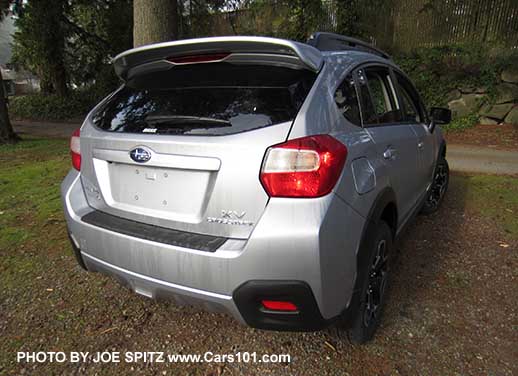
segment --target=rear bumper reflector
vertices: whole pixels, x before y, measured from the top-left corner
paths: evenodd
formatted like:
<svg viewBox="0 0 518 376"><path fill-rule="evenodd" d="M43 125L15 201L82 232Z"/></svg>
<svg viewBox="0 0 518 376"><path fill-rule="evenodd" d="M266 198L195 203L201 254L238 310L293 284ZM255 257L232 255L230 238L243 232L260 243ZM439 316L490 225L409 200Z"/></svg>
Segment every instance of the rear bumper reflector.
<svg viewBox="0 0 518 376"><path fill-rule="evenodd" d="M330 325L334 319L324 319L321 313L311 288L306 282L286 280L252 280L244 283L233 292L233 299L246 323L251 327L269 330L294 331L309 331L320 330Z"/></svg>
<svg viewBox="0 0 518 376"><path fill-rule="evenodd" d="M175 230L125 219L98 211L93 211L83 216L81 220L88 224L106 229L111 231L130 236L160 243L191 249L209 252L214 252L222 245L226 242L227 238Z"/></svg>

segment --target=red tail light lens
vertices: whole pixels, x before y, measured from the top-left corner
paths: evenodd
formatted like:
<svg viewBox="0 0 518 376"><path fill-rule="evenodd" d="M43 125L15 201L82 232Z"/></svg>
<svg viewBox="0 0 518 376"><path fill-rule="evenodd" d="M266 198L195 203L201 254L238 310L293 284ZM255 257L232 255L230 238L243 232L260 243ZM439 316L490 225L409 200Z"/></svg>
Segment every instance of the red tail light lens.
<svg viewBox="0 0 518 376"><path fill-rule="evenodd" d="M80 141L80 129L76 129L73 133L70 140L70 151L72 160L72 164L75 169L79 171L80 171L81 167Z"/></svg>
<svg viewBox="0 0 518 376"><path fill-rule="evenodd" d="M287 301L262 300L261 303L264 309L272 311L277 311L296 312L298 309L296 305L291 302Z"/></svg>
<svg viewBox="0 0 518 376"><path fill-rule="evenodd" d="M291 140L285 143L273 146L268 149L262 168L260 179L265 191L272 197L290 197L309 198L320 197L330 193L337 181L342 171L347 155L347 148L340 142L328 135L317 135Z"/></svg>

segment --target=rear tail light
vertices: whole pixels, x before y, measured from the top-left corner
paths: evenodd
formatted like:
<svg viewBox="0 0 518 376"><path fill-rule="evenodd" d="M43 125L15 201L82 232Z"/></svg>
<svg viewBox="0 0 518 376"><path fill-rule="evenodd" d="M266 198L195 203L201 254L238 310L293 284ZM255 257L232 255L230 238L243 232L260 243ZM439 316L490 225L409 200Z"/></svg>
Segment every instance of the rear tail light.
<svg viewBox="0 0 518 376"><path fill-rule="evenodd" d="M262 300L261 303L264 309L271 311L277 311L294 312L298 311L298 309L296 305L289 301L282 301L266 300Z"/></svg>
<svg viewBox="0 0 518 376"><path fill-rule="evenodd" d="M347 148L340 142L328 135L317 135L287 141L282 144L272 146L267 151L260 175L261 183L270 197L291 197L310 198L323 196L331 192L341 174L347 155Z"/></svg>
<svg viewBox="0 0 518 376"><path fill-rule="evenodd" d="M73 133L70 140L70 151L72 160L72 164L75 169L79 171L80 171L81 165L80 143L80 129L76 129Z"/></svg>

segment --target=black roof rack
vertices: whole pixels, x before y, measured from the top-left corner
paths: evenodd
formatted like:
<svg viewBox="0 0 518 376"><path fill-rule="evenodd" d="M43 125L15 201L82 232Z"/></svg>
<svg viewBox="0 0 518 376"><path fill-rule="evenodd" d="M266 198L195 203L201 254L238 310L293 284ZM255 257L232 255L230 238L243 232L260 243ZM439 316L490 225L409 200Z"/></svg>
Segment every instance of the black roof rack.
<svg viewBox="0 0 518 376"><path fill-rule="evenodd" d="M361 40L337 34L325 32L314 32L309 38L306 43L322 51L333 51L356 50L375 54L387 59L391 59L391 56L385 52Z"/></svg>

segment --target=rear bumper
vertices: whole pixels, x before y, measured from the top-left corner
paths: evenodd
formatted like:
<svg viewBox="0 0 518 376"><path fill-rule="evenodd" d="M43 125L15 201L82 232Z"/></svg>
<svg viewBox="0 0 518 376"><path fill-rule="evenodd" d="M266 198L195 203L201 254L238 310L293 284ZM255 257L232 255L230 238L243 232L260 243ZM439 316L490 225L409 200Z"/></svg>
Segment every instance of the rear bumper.
<svg viewBox="0 0 518 376"><path fill-rule="evenodd" d="M98 272L114 277L115 279L135 292L150 298L161 299L173 299L179 305L192 305L199 306L208 311L229 313L241 322L245 322L236 307L232 300L232 296L214 293L202 290L191 288L161 280L124 269L106 262L84 252L80 253L86 266L89 271Z"/></svg>
<svg viewBox="0 0 518 376"><path fill-rule="evenodd" d="M322 328L345 310L351 300L356 273L356 255L364 221L365 220L334 194L319 199L305 200L272 199L249 239L229 239L213 253L166 244L108 230L82 221L82 217L94 210L88 206L78 173L72 170L62 183L62 196L68 228L80 262L89 270L111 275L136 292L152 298L173 298L178 304L198 305L209 311L223 311L229 313L239 321L255 327L280 330L314 330ZM258 314L258 299L269 292L273 295L291 296L305 310L300 315L288 317L283 314Z"/></svg>

